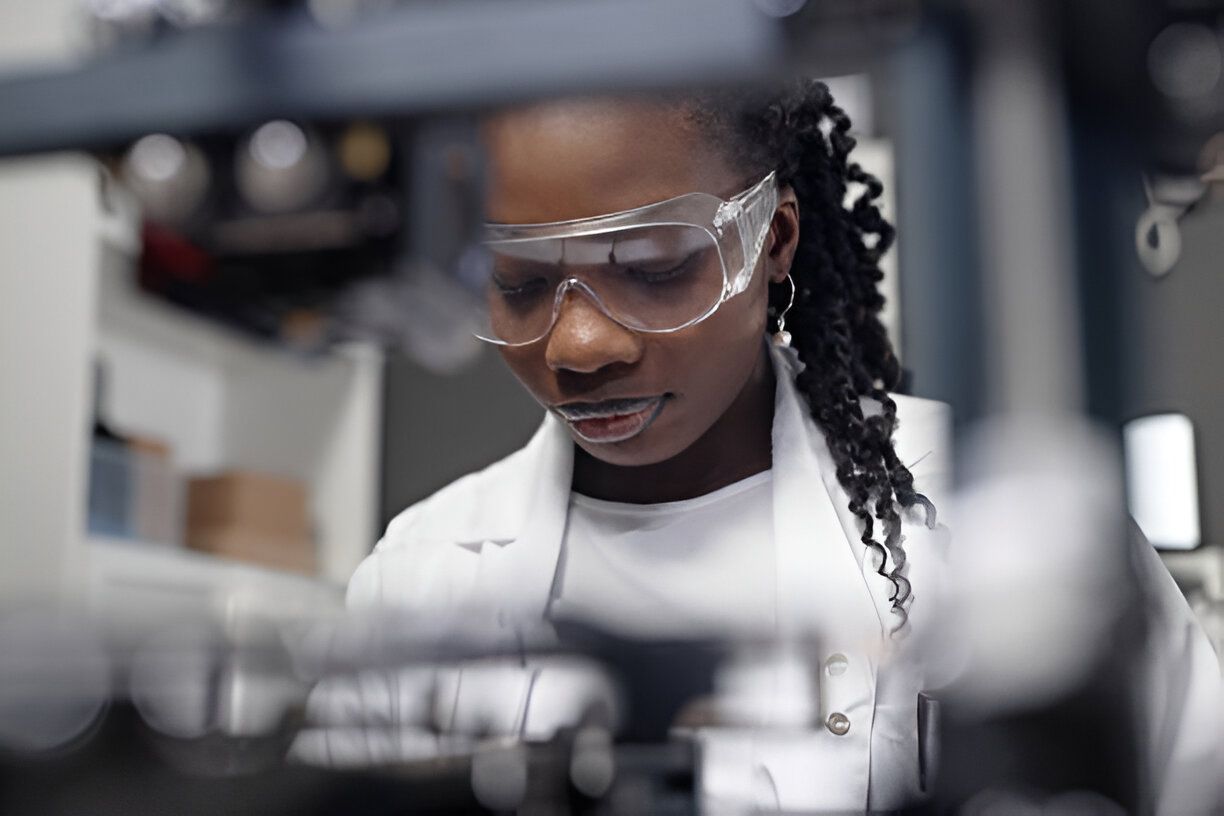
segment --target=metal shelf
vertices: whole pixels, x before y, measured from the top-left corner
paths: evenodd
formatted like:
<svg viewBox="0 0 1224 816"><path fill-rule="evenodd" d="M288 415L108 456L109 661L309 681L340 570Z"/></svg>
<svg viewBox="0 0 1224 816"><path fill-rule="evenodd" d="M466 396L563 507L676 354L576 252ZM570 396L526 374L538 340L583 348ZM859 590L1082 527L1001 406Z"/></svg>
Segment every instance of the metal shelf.
<svg viewBox="0 0 1224 816"><path fill-rule="evenodd" d="M406 5L358 21L342 30L326 30L303 12L180 33L139 48L127 48L71 69L0 78L0 154L118 146L149 132L193 133L240 128L272 116L326 119L354 116L397 116L471 109L539 95L617 88L654 88L695 81L748 80L772 68L784 51L779 24L744 0L479 0L450 0Z"/></svg>

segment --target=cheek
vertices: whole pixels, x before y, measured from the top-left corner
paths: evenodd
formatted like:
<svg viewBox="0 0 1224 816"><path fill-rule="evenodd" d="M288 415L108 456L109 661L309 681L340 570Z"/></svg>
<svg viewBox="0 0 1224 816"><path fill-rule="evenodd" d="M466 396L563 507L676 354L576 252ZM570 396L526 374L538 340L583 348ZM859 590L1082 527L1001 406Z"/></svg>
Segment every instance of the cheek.
<svg viewBox="0 0 1224 816"><path fill-rule="evenodd" d="M767 290L762 276L758 275L748 290L726 302L719 311L709 321L708 342L718 345L723 353L742 359L746 354L750 359L756 354L767 324Z"/></svg>
<svg viewBox="0 0 1224 816"><path fill-rule="evenodd" d="M685 343L684 361L675 363L673 369L692 372L687 378L691 396L698 405L694 407L701 413L720 413L732 402L756 364L760 353L765 324L765 304L758 294L749 291L729 301L711 318L696 327L694 335Z"/></svg>
<svg viewBox="0 0 1224 816"><path fill-rule="evenodd" d="M549 370L544 360L542 352L531 347L523 348L515 348L499 347L498 350L504 362L513 374L537 402L546 407L549 401L547 397L547 381Z"/></svg>

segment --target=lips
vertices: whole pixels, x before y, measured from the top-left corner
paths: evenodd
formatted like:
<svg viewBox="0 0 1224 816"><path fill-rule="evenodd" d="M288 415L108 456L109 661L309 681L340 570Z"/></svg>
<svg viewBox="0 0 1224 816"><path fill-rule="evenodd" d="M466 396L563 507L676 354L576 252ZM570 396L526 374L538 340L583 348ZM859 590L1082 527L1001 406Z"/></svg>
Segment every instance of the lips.
<svg viewBox="0 0 1224 816"><path fill-rule="evenodd" d="M658 415L664 406L667 395L651 397L609 400L595 403L571 403L554 407L555 412L563 418L580 438L593 443L609 443L626 441L645 431Z"/></svg>

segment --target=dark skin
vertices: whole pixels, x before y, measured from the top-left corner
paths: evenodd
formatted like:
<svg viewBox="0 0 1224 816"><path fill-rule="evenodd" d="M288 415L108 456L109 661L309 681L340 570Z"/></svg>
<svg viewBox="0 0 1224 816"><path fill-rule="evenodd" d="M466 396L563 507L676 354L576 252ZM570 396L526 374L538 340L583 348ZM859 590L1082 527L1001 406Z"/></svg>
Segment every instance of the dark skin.
<svg viewBox="0 0 1224 816"><path fill-rule="evenodd" d="M537 401L547 408L566 403L668 395L661 412L647 430L624 442L593 443L571 433L576 443L573 488L584 495L620 502L649 503L681 500L700 496L770 468L775 377L762 338L766 328L768 283L785 280L798 242L798 205L792 190L784 188L750 286L695 326L670 334L638 333L617 324L580 293L569 293L550 335L525 347L499 347L509 367ZM541 223L588 217L624 210L700 190L727 199L759 180L732 166L676 107L639 99L555 101L494 116L486 130L490 167L488 219L503 223Z"/></svg>

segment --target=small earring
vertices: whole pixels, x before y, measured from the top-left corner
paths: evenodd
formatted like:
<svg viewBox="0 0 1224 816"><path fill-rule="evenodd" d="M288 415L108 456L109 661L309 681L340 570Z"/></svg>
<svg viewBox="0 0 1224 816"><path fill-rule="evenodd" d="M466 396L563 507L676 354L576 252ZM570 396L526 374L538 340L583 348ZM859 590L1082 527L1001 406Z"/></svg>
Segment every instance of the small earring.
<svg viewBox="0 0 1224 816"><path fill-rule="evenodd" d="M772 341L774 345L782 347L790 347L791 343L791 334L785 330L785 317L793 305L795 297L795 284L789 272L786 279L790 283L791 289L789 301L787 305L777 318L777 330L772 337Z"/></svg>

